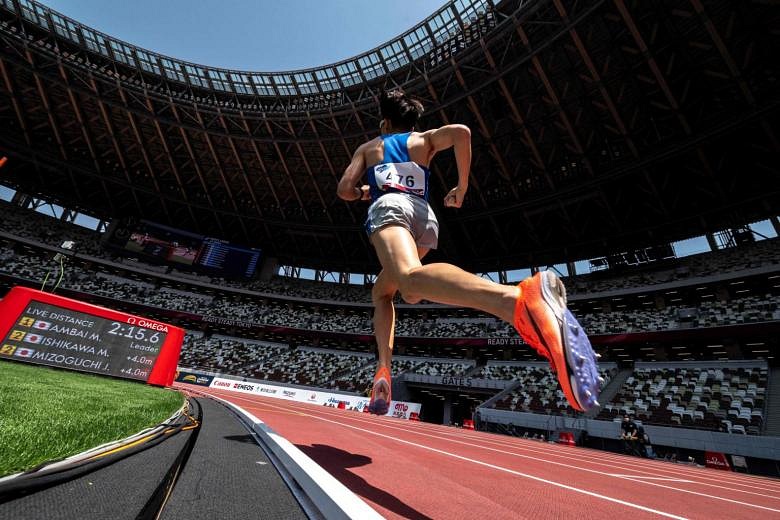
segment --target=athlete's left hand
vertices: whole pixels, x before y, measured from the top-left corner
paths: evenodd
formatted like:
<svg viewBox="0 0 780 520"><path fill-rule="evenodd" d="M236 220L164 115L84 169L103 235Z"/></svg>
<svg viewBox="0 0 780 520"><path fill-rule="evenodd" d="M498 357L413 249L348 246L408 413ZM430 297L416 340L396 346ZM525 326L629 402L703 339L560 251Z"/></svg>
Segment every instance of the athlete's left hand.
<svg viewBox="0 0 780 520"><path fill-rule="evenodd" d="M465 196L465 190L458 189L460 187L455 187L448 192L444 199L444 207L459 208L462 206L463 200Z"/></svg>

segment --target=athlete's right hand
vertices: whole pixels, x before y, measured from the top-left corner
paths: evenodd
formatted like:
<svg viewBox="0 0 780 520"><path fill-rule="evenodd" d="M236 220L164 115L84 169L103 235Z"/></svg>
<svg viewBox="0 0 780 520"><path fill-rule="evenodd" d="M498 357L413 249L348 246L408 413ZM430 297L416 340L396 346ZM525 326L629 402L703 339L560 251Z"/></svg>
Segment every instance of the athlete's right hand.
<svg viewBox="0 0 780 520"><path fill-rule="evenodd" d="M461 208L465 195L466 190L464 188L463 190L456 186L456 187L450 190L444 199L444 206L448 207Z"/></svg>

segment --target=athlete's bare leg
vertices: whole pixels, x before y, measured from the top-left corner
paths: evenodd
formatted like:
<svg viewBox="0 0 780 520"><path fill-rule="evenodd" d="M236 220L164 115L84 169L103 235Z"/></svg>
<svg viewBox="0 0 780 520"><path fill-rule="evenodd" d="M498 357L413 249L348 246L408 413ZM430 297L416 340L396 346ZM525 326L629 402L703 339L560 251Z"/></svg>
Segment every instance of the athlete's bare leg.
<svg viewBox="0 0 780 520"><path fill-rule="evenodd" d="M550 361L557 374L560 385L569 402L576 410L585 411L598 405L599 380L595 353L577 321L566 309L565 289L559 279L546 271L525 280L517 287L504 286L479 277L450 264L438 263L423 266L418 258L414 242L408 231L400 226L389 226L372 233L371 240L384 270L396 283L405 301L415 303L422 299L481 310L513 324L527 342Z"/></svg>
<svg viewBox="0 0 780 520"><path fill-rule="evenodd" d="M392 225L383 228L371 234L371 241L374 246L383 269L396 284L406 302L415 303L423 299L439 303L455 305L482 310L512 324L519 288L501 285L467 272L451 264L441 263L422 265L417 254L417 249L412 236L405 227Z"/></svg>
<svg viewBox="0 0 780 520"><path fill-rule="evenodd" d="M378 276L372 290L372 300L374 307L373 323L377 346L378 368L385 367L390 368L394 341L395 312L393 299L398 289L397 283L383 270Z"/></svg>
<svg viewBox="0 0 780 520"><path fill-rule="evenodd" d="M398 289L398 283L384 270L379 273L372 290L372 300L374 307L374 315L373 319L374 329L377 345L377 369L384 367L391 369L392 354L394 345L395 312L393 299ZM423 258L428 252L428 248L416 248L418 260ZM378 397L388 398L389 388L386 392L378 389Z"/></svg>

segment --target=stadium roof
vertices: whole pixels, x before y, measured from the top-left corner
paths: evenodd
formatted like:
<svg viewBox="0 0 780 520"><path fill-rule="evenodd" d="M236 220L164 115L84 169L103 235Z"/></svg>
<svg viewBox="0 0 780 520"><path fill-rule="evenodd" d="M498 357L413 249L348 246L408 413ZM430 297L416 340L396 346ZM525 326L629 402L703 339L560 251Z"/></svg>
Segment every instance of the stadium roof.
<svg viewBox="0 0 780 520"><path fill-rule="evenodd" d="M377 266L361 227L366 207L337 200L335 186L356 145L375 136L378 123L376 96L383 87L402 86L426 104L425 128L458 121L473 128L474 154L471 191L462 210L444 210L439 201L456 180L454 158L443 155L433 167L432 201L441 221L441 250L446 258L472 269L486 271L592 257L635 246L656 244L764 218L780 207L778 175L778 62L780 9L776 2L683 1L660 4L626 0L583 2L560 0L456 0L392 41L352 59L312 69L273 73L238 71L206 67L162 56L95 31L30 0L0 0L0 155L10 156L3 178L25 193L55 197L64 205L109 218L135 216L263 248L287 264L363 273Z"/></svg>

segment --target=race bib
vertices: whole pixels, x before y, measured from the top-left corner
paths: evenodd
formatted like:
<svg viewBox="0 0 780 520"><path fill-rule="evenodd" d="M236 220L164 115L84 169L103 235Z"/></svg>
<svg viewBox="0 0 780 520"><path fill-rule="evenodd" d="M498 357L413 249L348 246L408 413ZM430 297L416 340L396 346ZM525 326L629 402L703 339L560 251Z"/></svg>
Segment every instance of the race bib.
<svg viewBox="0 0 780 520"><path fill-rule="evenodd" d="M421 197L425 197L426 183L426 173L424 169L414 162L404 162L402 163L388 163L375 166L374 173L376 184L379 189L384 191L393 190L407 192Z"/></svg>

